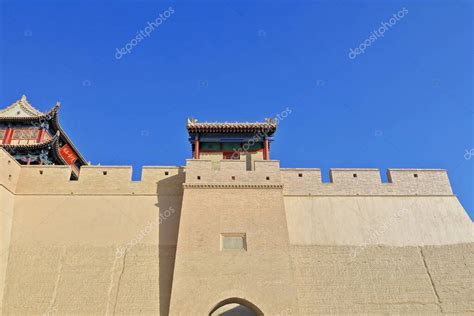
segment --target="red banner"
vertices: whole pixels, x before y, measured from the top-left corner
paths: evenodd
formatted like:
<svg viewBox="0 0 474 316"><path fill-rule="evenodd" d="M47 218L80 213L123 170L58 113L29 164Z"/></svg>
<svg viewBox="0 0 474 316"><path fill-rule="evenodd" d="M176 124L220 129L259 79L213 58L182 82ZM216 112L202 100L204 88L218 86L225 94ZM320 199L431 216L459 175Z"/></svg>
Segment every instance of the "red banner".
<svg viewBox="0 0 474 316"><path fill-rule="evenodd" d="M60 148L60 153L62 157L68 164L68 165L72 165L78 158L72 150L68 144L66 144Z"/></svg>

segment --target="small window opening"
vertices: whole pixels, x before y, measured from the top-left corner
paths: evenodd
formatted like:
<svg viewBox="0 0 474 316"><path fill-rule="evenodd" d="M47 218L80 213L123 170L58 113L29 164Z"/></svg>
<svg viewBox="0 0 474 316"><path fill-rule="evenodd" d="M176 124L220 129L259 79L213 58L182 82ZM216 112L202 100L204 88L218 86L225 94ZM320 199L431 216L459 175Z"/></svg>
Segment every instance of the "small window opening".
<svg viewBox="0 0 474 316"><path fill-rule="evenodd" d="M357 178L357 174L354 173L353 176L355 178Z"/></svg>
<svg viewBox="0 0 474 316"><path fill-rule="evenodd" d="M103 171L103 175L107 175L107 171Z"/></svg>
<svg viewBox="0 0 474 316"><path fill-rule="evenodd" d="M418 174L414 174L414 177L417 178L418 178Z"/></svg>
<svg viewBox="0 0 474 316"><path fill-rule="evenodd" d="M169 172L167 171L166 170L164 174L166 175L169 175Z"/></svg>
<svg viewBox="0 0 474 316"><path fill-rule="evenodd" d="M202 178L199 176L197 176L197 180L200 180Z"/></svg>
<svg viewBox="0 0 474 316"><path fill-rule="evenodd" d="M267 175L266 180L270 180L270 176L269 178Z"/></svg>
<svg viewBox="0 0 474 316"><path fill-rule="evenodd" d="M40 170L39 173L41 175L43 175L43 170Z"/></svg>
<svg viewBox="0 0 474 316"><path fill-rule="evenodd" d="M221 235L221 251L229 251L227 250L233 251L231 250L238 251L246 251L247 249L246 233L224 233L222 234Z"/></svg>
<svg viewBox="0 0 474 316"><path fill-rule="evenodd" d="M303 174L301 173L298 174L299 177L303 177Z"/></svg>
<svg viewBox="0 0 474 316"><path fill-rule="evenodd" d="M235 180L235 176L232 176L232 180Z"/></svg>

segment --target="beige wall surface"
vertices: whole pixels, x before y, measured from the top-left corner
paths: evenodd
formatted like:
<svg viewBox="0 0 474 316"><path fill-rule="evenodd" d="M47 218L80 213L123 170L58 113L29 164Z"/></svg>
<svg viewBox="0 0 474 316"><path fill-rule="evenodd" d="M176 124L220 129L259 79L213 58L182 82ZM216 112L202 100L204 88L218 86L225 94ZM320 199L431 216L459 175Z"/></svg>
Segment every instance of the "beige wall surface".
<svg viewBox="0 0 474 316"><path fill-rule="evenodd" d="M4 296L4 313L92 313L103 314L144 312L155 313L168 308L181 204L181 196L73 196L69 195L23 196L19 195L16 199L6 286Z"/></svg>
<svg viewBox="0 0 474 316"><path fill-rule="evenodd" d="M3 298L9 252L10 246L12 225L13 221L15 193L21 170L21 166L0 147L0 311L2 310L3 304Z"/></svg>
<svg viewBox="0 0 474 316"><path fill-rule="evenodd" d="M292 247L298 293L299 315L336 315L359 314L431 315L443 313L459 313L463 315L470 315L474 309L473 285L474 253L474 244L465 244L442 246L410 247L369 246L354 253L354 247L336 246L296 246Z"/></svg>
<svg viewBox="0 0 474 316"><path fill-rule="evenodd" d="M285 196L285 209L287 218L290 243L297 245L386 245L397 246L424 245L439 245L474 242L473 224L455 196L419 196L316 196L307 197L295 196Z"/></svg>
<svg viewBox="0 0 474 316"><path fill-rule="evenodd" d="M119 313L167 314L169 304L179 221L181 208L183 174L181 167L144 167L141 181L131 182L131 167L83 167L79 181L69 181L70 168L62 166L20 166L0 149L0 170L1 244L3 252L0 258L2 314L94 314L98 315Z"/></svg>
<svg viewBox="0 0 474 316"><path fill-rule="evenodd" d="M0 186L0 297L3 298L4 288L6 276L6 272L9 253L11 231L12 227L13 217L14 197L12 193L7 190L2 186ZM4 301L0 299L0 311Z"/></svg>

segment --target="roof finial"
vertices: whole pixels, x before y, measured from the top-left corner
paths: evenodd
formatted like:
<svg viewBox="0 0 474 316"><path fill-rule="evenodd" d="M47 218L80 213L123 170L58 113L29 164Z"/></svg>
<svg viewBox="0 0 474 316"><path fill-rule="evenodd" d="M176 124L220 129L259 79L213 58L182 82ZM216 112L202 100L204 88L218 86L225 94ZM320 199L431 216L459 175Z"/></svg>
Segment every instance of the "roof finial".
<svg viewBox="0 0 474 316"><path fill-rule="evenodd" d="M265 118L265 122L271 124L275 124L276 126L276 120L273 118Z"/></svg>
<svg viewBox="0 0 474 316"><path fill-rule="evenodd" d="M27 101L27 99L26 95L23 94L20 99L22 101Z"/></svg>

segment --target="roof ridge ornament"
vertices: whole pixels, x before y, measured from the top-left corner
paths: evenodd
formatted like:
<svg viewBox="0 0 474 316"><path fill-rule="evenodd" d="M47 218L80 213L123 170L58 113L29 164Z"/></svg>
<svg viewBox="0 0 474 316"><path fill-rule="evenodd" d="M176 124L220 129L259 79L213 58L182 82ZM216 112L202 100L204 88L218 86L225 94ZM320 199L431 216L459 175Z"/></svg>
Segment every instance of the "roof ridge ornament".
<svg viewBox="0 0 474 316"><path fill-rule="evenodd" d="M187 124L197 123L198 121L197 119L190 117L188 117L187 120Z"/></svg>
<svg viewBox="0 0 474 316"><path fill-rule="evenodd" d="M275 118L265 118L265 122L273 125L277 125L277 122Z"/></svg>

